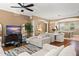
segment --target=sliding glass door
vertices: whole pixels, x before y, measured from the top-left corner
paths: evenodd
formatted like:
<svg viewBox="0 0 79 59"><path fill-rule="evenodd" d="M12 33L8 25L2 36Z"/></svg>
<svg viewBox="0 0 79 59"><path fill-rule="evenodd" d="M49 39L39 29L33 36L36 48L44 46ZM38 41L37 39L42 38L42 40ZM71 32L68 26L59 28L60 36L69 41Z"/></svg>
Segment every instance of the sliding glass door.
<svg viewBox="0 0 79 59"><path fill-rule="evenodd" d="M66 34L66 38L68 35L68 37L74 35L79 35L79 21L74 21L72 22L66 22L58 23L59 27L59 31L64 32Z"/></svg>

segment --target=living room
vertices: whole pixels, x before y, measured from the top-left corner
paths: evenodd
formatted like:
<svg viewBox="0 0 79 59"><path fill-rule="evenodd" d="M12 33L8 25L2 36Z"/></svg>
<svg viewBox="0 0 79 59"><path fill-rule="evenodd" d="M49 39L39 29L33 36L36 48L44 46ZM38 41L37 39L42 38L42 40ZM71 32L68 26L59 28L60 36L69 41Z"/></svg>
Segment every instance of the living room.
<svg viewBox="0 0 79 59"><path fill-rule="evenodd" d="M0 7L0 20L1 18L0 22L1 26L0 31L1 40L0 45L1 50L0 53L1 56L78 56L79 54L79 49L77 48L76 47L75 43L79 43L78 41L79 35L79 25L78 27L79 23L79 16L78 11L79 13L78 8L79 8L78 6L79 4L75 4L67 3L69 4L64 4L58 3L60 4L54 3L56 4L50 3L51 4L47 3L46 4L42 3L33 3L33 4L27 3L4 3L6 4L1 4ZM26 6L30 6L28 5L30 4L31 7L28 7L26 9ZM53 6L51 7L49 9L49 6ZM29 9L31 8L32 10ZM51 11L53 12L50 12Z"/></svg>

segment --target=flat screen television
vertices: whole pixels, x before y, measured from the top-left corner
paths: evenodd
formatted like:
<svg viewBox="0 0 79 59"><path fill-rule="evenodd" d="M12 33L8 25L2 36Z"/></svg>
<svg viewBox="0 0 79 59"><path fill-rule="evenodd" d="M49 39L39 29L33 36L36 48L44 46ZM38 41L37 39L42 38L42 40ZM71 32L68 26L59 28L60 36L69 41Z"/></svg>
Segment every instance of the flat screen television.
<svg viewBox="0 0 79 59"><path fill-rule="evenodd" d="M9 25L7 25L6 28L6 33L7 35L12 34L20 34L21 32L21 26Z"/></svg>

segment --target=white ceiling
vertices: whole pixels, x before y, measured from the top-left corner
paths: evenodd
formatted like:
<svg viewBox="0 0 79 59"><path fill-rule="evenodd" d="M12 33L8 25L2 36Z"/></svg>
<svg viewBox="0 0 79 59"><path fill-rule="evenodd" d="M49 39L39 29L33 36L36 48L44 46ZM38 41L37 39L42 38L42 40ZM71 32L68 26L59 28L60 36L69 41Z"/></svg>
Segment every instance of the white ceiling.
<svg viewBox="0 0 79 59"><path fill-rule="evenodd" d="M77 3L34 3L35 6L30 8L34 10L34 12L30 12L30 11L24 9L25 11L23 13L19 11L24 8L19 9L21 8L10 8L10 6L20 6L16 3L3 3L5 4L0 4L0 9L2 9L10 11L17 13L26 15L31 16L33 15L43 17L41 18L52 19L50 20L63 18L75 16L79 16L79 4Z"/></svg>

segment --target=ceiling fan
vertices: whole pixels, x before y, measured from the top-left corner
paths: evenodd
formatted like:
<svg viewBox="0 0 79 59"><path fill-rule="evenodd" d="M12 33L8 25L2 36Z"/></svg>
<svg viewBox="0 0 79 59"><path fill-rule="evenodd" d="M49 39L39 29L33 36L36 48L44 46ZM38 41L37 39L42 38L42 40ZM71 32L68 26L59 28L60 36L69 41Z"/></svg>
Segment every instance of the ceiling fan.
<svg viewBox="0 0 79 59"><path fill-rule="evenodd" d="M19 6L11 6L11 8L23 8L32 12L34 11L28 7L33 7L34 5L35 4L31 4L25 5L25 3L18 3ZM21 10L21 12L24 12L24 10Z"/></svg>

